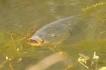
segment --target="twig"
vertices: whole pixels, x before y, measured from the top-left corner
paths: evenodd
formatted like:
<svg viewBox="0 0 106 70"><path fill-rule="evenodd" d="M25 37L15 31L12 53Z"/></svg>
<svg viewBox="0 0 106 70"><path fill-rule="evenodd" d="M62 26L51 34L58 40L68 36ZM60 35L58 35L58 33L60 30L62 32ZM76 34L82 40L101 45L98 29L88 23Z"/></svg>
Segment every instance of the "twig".
<svg viewBox="0 0 106 70"><path fill-rule="evenodd" d="M2 68L4 64L5 64L9 61L7 60L5 60L1 65L0 63L0 68Z"/></svg>
<svg viewBox="0 0 106 70"><path fill-rule="evenodd" d="M12 34L10 34L12 40L15 50L17 50L16 47Z"/></svg>
<svg viewBox="0 0 106 70"><path fill-rule="evenodd" d="M51 51L55 52L55 50L53 48L49 47L48 47Z"/></svg>
<svg viewBox="0 0 106 70"><path fill-rule="evenodd" d="M71 65L69 66L64 70L68 70L73 67L73 65Z"/></svg>
<svg viewBox="0 0 106 70"><path fill-rule="evenodd" d="M11 70L14 70L12 65L9 60L9 65Z"/></svg>

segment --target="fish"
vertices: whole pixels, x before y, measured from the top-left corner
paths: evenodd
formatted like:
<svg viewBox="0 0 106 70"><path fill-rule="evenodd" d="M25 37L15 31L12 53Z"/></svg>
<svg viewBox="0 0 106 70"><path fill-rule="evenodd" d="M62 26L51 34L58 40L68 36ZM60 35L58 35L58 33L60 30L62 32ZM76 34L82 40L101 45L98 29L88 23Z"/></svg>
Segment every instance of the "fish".
<svg viewBox="0 0 106 70"><path fill-rule="evenodd" d="M71 39L70 43L74 41L79 41L80 39L80 41L84 39L86 40L87 39L92 39L98 36L97 34L101 33L102 31L97 29L101 28L99 27L101 26L102 28L101 24L97 24L96 25L97 21L94 17L94 19L89 17L88 19L88 17L86 18L79 15L75 16L77 15L73 16L72 16L60 19L56 21L50 23L46 25L45 25L36 31L28 40L29 40L28 43L29 44L33 46L41 46L45 44L58 44L63 42L69 38Z"/></svg>

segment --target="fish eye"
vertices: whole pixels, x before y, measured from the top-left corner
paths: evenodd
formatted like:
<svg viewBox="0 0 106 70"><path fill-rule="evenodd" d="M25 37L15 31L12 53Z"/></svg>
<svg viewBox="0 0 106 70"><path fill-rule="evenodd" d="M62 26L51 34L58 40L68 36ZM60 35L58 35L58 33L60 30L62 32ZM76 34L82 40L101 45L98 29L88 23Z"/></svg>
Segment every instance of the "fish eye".
<svg viewBox="0 0 106 70"><path fill-rule="evenodd" d="M54 34L48 34L48 36L52 37L56 37L56 35Z"/></svg>

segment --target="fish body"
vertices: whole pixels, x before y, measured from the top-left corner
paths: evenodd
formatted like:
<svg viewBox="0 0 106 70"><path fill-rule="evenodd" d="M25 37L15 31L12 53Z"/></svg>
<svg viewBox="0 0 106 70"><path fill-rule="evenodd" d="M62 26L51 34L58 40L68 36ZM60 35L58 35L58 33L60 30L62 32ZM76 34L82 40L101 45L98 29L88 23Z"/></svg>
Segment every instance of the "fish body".
<svg viewBox="0 0 106 70"><path fill-rule="evenodd" d="M29 39L29 44L33 46L39 46L45 44L49 44L47 43L52 44L56 44L61 42L65 40L70 37L71 40L72 38L72 41L77 40L77 41L82 39L85 38L89 38L87 39L94 38L95 34L96 35L97 32L98 33L97 29L99 25L96 24L96 20L95 22L94 19L89 19L85 20L87 19L80 17L82 16L72 16L70 17L65 18L49 23L51 24L48 24L42 27L38 30L37 30L33 36ZM96 31L96 33L94 32Z"/></svg>

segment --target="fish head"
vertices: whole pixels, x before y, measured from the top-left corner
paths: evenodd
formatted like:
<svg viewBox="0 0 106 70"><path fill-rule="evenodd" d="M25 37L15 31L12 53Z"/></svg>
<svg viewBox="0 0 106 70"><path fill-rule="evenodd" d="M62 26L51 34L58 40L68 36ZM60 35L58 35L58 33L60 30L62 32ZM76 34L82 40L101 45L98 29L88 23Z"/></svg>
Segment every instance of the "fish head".
<svg viewBox="0 0 106 70"><path fill-rule="evenodd" d="M40 46L44 44L56 44L60 42L61 42L61 41L63 37L64 35L65 37L66 31L62 26L46 26L48 27L44 27L36 31L34 35L29 39L29 44L33 46Z"/></svg>

